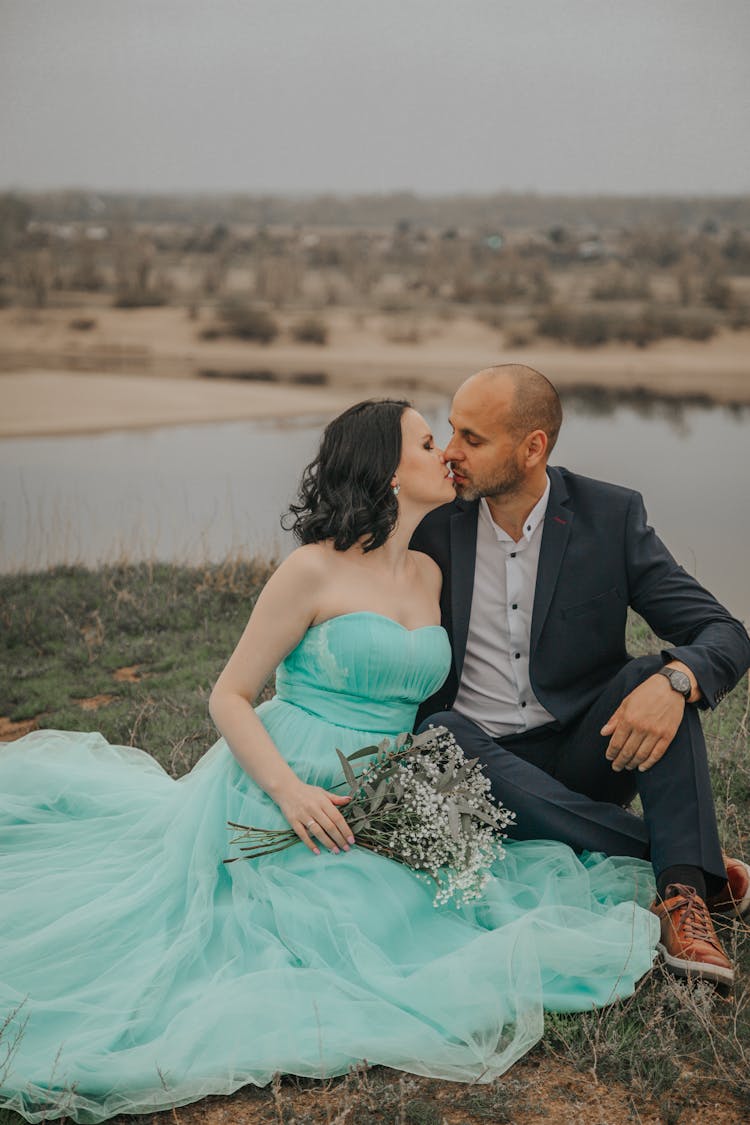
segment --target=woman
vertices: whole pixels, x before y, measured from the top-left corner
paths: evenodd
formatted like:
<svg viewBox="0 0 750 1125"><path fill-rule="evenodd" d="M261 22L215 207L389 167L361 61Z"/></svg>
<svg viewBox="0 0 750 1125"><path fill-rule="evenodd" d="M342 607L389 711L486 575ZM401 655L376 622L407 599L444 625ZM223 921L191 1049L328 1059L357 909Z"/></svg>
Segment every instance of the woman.
<svg viewBox="0 0 750 1125"><path fill-rule="evenodd" d="M543 1034L543 1009L582 1010L627 994L651 964L659 923L631 900L651 897L647 865L634 861L580 862L567 847L546 841L509 845L479 901L434 907L432 891L410 869L358 847L342 814L346 799L329 791L342 780L337 756L411 728L418 704L440 685L451 661L447 637L439 623L440 574L431 560L407 549L413 530L427 511L453 498L450 474L423 418L404 402L366 402L350 409L329 425L293 510L300 546L269 580L211 697L211 712L224 737L178 782L141 751L109 746L99 736L37 731L0 752L0 918L0 1026L7 1019L3 1043L16 1045L1 1084L0 1104L18 1109L32 1122L65 1114L94 1123L118 1112L146 1112L269 1081L276 1071L320 1078L341 1073L360 1060L447 1079L489 1081L508 1067ZM227 821L273 828L291 825L303 844L251 862L221 863L229 852ZM253 711L251 704L277 663L277 695Z"/></svg>

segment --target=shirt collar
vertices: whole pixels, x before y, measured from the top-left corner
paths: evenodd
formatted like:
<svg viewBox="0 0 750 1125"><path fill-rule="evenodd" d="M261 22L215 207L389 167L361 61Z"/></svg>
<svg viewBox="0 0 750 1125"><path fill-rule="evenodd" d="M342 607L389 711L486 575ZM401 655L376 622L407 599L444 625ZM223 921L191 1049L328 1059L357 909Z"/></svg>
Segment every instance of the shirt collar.
<svg viewBox="0 0 750 1125"><path fill-rule="evenodd" d="M526 544L530 541L538 527L544 519L548 504L550 492L550 479L547 475L545 489L541 497L528 516L524 524L522 539ZM514 542L511 536L500 527L492 518L486 498L482 497L480 501L480 515L496 536L498 541L509 542Z"/></svg>

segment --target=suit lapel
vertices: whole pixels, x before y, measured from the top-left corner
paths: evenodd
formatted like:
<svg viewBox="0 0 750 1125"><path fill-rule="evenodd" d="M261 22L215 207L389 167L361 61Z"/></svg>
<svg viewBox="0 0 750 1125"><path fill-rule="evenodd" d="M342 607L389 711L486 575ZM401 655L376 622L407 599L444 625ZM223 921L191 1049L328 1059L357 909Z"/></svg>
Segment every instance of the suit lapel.
<svg viewBox="0 0 750 1125"><path fill-rule="evenodd" d="M550 479L550 494L544 522L536 582L531 629L531 653L533 654L546 619L557 581L562 560L567 546L575 512L567 505L568 495L564 479L558 469L550 468L548 472Z"/></svg>
<svg viewBox="0 0 750 1125"><path fill-rule="evenodd" d="M473 591L476 556L478 502L459 507L451 518L450 529L451 559L451 603L453 658L457 675L460 680L466 649Z"/></svg>

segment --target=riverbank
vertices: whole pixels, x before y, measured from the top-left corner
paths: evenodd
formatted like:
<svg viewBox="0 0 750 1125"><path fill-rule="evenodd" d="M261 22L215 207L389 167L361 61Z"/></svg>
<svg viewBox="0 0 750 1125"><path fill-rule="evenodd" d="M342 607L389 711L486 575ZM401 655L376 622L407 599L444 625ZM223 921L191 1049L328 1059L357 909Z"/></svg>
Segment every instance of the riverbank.
<svg viewBox="0 0 750 1125"><path fill-rule="evenodd" d="M563 391L595 388L615 393L642 391L671 399L700 399L730 404L750 404L750 331L722 331L706 343L668 338L645 348L613 343L585 350L537 340L525 347L508 346L503 333L469 316L427 317L405 323L381 313L359 314L343 309L326 310L328 344L280 342L267 346L258 343L204 338L183 308L122 310L96 305L76 309L0 310L0 437L105 431L109 429L313 414L327 417L357 399L377 394L424 398L449 397L465 377L482 367L501 362L525 362L544 372ZM73 324L90 324L84 331Z"/></svg>
<svg viewBox="0 0 750 1125"><path fill-rule="evenodd" d="M502 1079L485 1087L442 1082L365 1067L346 1078L330 1082L285 1080L268 1089L243 1089L230 1098L215 1098L152 1117L158 1125L255 1125L273 1119L320 1125L336 1120L375 1125L420 1121L426 1125L476 1125L488 1121L535 1125L575 1120L580 1125L641 1123L689 1125L700 1117L716 1125L736 1125L747 1118L750 1090L744 1057L750 1029L750 945L747 926L724 924L720 935L740 966L739 982L729 997L674 981L658 969L642 982L633 998L595 1013L548 1016L543 1040ZM263 560L229 560L219 565L198 568L145 564L87 570L68 567L30 575L0 576L0 740L14 738L34 729L100 730L111 743L143 747L174 777L186 773L217 738L206 709L210 689L243 628L249 610L271 569ZM747 857L750 810L746 679L714 712L703 715L723 841L729 851ZM642 623L631 622L628 647L635 656L660 647ZM0 1125L24 1125L19 1117L0 1112Z"/></svg>
<svg viewBox="0 0 750 1125"><path fill-rule="evenodd" d="M245 383L228 380L192 380L153 376L110 374L105 375L74 373L63 371L30 371L22 373L0 375L0 437L58 436L201 423L313 416L328 417L340 411L361 396L355 392L262 383Z"/></svg>

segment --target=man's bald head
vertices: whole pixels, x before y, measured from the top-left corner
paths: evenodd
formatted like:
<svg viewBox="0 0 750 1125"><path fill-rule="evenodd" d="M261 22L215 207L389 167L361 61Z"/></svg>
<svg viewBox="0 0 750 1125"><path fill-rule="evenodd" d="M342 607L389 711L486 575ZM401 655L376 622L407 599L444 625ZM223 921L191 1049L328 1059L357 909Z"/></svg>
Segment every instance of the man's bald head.
<svg viewBox="0 0 750 1125"><path fill-rule="evenodd" d="M563 417L560 399L555 387L543 374L528 366L517 364L502 364L483 369L468 379L464 385L475 382L486 384L491 390L493 383L504 390L510 387L511 393L510 409L506 420L514 435L520 441L533 430L543 430L548 439L547 455L552 451L558 436Z"/></svg>

